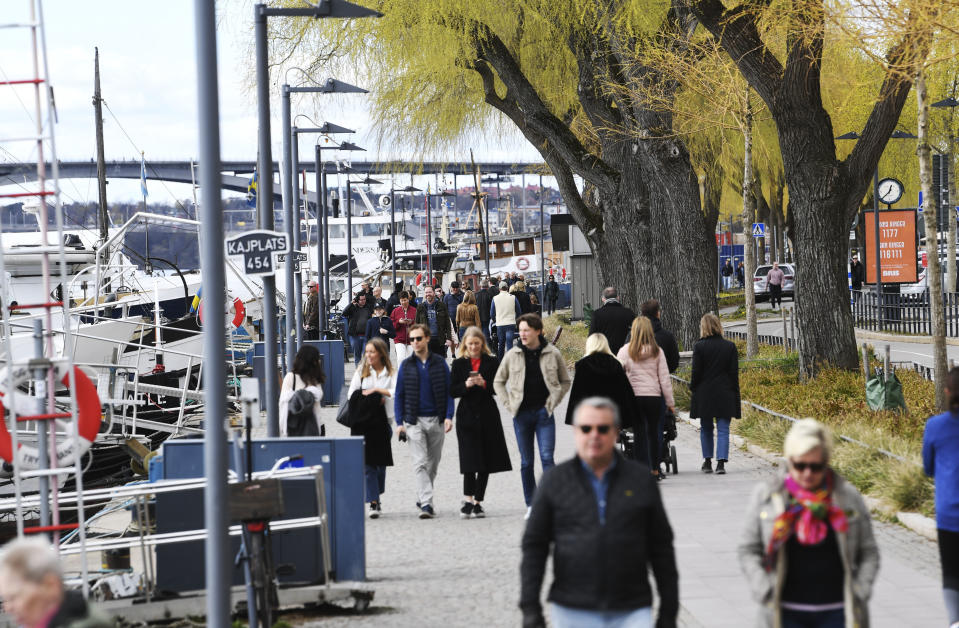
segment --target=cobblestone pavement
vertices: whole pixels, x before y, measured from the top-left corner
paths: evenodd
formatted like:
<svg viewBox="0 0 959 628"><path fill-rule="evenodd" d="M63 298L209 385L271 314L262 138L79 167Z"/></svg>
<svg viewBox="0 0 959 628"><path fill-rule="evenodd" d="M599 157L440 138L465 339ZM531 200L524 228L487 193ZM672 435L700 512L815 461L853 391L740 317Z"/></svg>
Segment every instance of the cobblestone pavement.
<svg viewBox="0 0 959 628"><path fill-rule="evenodd" d="M409 452L404 444L393 441L395 467L389 469L381 519L366 522L367 583L376 593L370 609L364 614L348 612L291 620L301 626L519 626L522 619L517 608L519 581L518 570L525 509L518 471L519 459L510 419L501 411L514 471L491 476L484 506L488 513L486 519L460 520L462 477L459 473L455 428L447 437L436 483L436 519L419 521L414 505L415 495ZM677 444L680 473L660 484L675 534L675 547L680 568L681 626L751 626L756 610L734 555L745 507L752 485L776 471L772 464L742 451L734 451L727 476L703 475L698 471L701 463L697 429L682 423ZM874 523L882 554L882 564L871 606L874 627L945 626L936 545L899 526L878 522ZM573 432L558 419L555 460L562 461L573 455ZM335 423L333 409L327 421L329 436L345 435L345 429ZM565 417L565 401L555 415Z"/></svg>

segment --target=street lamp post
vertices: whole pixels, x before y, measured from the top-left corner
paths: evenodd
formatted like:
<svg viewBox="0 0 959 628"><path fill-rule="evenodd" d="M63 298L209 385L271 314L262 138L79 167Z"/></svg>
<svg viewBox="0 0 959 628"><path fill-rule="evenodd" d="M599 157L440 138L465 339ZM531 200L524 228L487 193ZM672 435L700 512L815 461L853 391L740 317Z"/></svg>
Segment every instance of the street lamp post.
<svg viewBox="0 0 959 628"><path fill-rule="evenodd" d="M944 176L940 180L949 182L942 194L942 205L945 209L944 216L948 216L947 251L947 281L950 291L956 291L956 226L957 218L952 209L955 200L950 193L955 187L953 163L954 155L954 143L956 139L953 133L952 115L948 127L948 146L944 158ZM955 107L959 106L959 101L952 96L934 103L930 106L937 108L948 108L954 112Z"/></svg>
<svg viewBox="0 0 959 628"><path fill-rule="evenodd" d="M360 17L381 17L382 13L342 0L324 0L314 5L302 8L279 8L260 3L254 4L254 25L258 122L258 170L260 174L257 190L260 200L257 224L259 229L274 230L274 208L271 147L267 23L269 17L355 18ZM277 317L275 276L265 276L262 281L264 294L264 307L262 325L264 330L265 402L267 413L267 432L269 437L279 437L279 427L276 323Z"/></svg>
<svg viewBox="0 0 959 628"><path fill-rule="evenodd" d="M882 286L880 243L880 217L878 183L879 183L878 164L874 172L873 183L874 217L874 255L876 270L876 281L875 288L877 308L877 320L880 331L883 329ZM917 136L907 132L896 130L890 135L890 139L917 139ZM851 131L834 139L841 140L857 140L861 137L857 132Z"/></svg>

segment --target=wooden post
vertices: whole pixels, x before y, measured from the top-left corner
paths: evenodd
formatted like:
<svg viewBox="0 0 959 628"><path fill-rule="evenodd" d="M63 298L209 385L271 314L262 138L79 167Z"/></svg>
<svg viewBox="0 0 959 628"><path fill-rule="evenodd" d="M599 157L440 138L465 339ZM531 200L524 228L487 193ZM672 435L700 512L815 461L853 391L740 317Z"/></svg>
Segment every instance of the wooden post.
<svg viewBox="0 0 959 628"><path fill-rule="evenodd" d="M890 345L886 344L884 348L884 359L883 363L884 373L884 380L888 381L890 377Z"/></svg>
<svg viewBox="0 0 959 628"><path fill-rule="evenodd" d="M862 360L865 379L868 380L869 376L869 359L867 345L866 343L863 343L861 348L862 352Z"/></svg>
<svg viewBox="0 0 959 628"><path fill-rule="evenodd" d="M787 317L786 308L780 307L782 318L782 331L784 355L788 355L789 351L788 345L787 324Z"/></svg>

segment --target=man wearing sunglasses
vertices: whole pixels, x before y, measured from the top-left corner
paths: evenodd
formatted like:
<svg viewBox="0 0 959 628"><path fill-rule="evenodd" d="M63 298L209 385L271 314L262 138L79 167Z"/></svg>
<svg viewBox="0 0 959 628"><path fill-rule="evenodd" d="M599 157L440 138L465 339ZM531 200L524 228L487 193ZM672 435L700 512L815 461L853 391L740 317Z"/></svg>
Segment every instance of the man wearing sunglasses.
<svg viewBox="0 0 959 628"><path fill-rule="evenodd" d="M552 545L554 578L548 597L551 604L552 625L558 628L581 626L613 626L652 628L652 594L646 570L652 568L661 602L656 627L675 627L678 610L678 575L673 548L673 536L657 486L646 467L625 458L615 449L620 422L618 406L609 398L593 397L581 401L574 413L576 456L545 473L538 487L522 542L520 605L524 628L545 627L540 595L547 559Z"/></svg>
<svg viewBox="0 0 959 628"><path fill-rule="evenodd" d="M398 439L402 441L408 438L417 486L419 517L424 520L435 516L433 505L433 485L441 457L445 434L451 430L453 425L454 402L450 394L450 371L443 357L430 351L430 328L424 324L415 324L410 328L408 337L413 354L399 365L394 403Z"/></svg>

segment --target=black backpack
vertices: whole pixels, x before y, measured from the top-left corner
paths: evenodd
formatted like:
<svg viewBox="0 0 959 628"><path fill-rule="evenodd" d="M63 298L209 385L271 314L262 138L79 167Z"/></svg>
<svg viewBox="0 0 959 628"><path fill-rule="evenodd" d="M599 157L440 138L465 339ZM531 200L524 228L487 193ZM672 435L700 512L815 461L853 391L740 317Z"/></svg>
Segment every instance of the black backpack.
<svg viewBox="0 0 959 628"><path fill-rule="evenodd" d="M294 392L288 404L287 429L288 436L320 436L314 414L315 395L306 389L301 389Z"/></svg>

